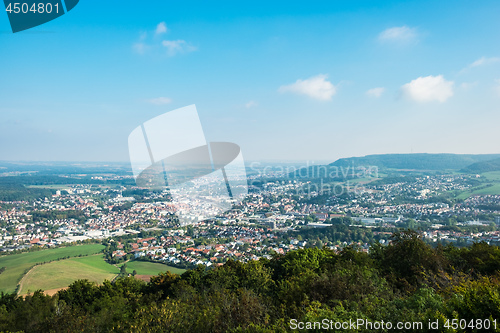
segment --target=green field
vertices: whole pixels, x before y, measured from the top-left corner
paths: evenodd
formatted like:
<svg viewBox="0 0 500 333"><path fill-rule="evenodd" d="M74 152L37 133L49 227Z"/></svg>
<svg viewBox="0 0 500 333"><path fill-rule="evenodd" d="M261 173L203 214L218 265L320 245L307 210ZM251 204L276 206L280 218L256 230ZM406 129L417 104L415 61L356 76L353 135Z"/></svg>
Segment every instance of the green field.
<svg viewBox="0 0 500 333"><path fill-rule="evenodd" d="M481 174L481 176L482 176L489 180L496 181L500 181L500 171L494 171L492 172L486 172Z"/></svg>
<svg viewBox="0 0 500 333"><path fill-rule="evenodd" d="M361 183L366 184L374 181L382 179L383 178L381 178L364 177L360 178L356 178L350 179L349 178L348 183L352 184L359 183ZM345 182L343 183L347 185L347 182Z"/></svg>
<svg viewBox="0 0 500 333"><path fill-rule="evenodd" d="M491 186L486 188L473 191L473 194L484 195L496 194L500 194L500 183L496 183Z"/></svg>
<svg viewBox="0 0 500 333"><path fill-rule="evenodd" d="M141 261L131 261L126 263L127 271L128 273L132 273L135 269L138 275L156 275L162 272L169 271L176 274L182 274L187 270L173 267L164 264Z"/></svg>
<svg viewBox="0 0 500 333"><path fill-rule="evenodd" d="M40 265L35 267L22 279L20 293L21 295L41 289L45 291L55 289L66 287L75 281L81 279L88 279L99 284L106 280L112 280L119 272L118 268L105 262L101 254L93 255L92 256L62 260L46 264Z"/></svg>
<svg viewBox="0 0 500 333"><path fill-rule="evenodd" d="M80 255L88 255L100 252L105 246L98 244L90 244L88 245L83 245L37 251L12 255L0 256L0 268L5 267L6 268L4 272L0 274L0 292L14 292L18 283L25 273L25 271L37 263L41 263L66 257L74 257Z"/></svg>
<svg viewBox="0 0 500 333"><path fill-rule="evenodd" d="M471 196L476 195L500 195L500 183L494 183L493 185L485 188L477 189L473 189L465 191L458 195L457 198L461 199L465 199Z"/></svg>

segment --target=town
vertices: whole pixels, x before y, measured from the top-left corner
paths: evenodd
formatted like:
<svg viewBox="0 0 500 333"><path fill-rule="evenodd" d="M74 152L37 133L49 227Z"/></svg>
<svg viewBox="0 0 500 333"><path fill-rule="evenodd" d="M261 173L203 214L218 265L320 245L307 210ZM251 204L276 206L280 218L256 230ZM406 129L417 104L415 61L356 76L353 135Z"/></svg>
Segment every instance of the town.
<svg viewBox="0 0 500 333"><path fill-rule="evenodd" d="M2 201L0 213L0 251L16 252L39 248L52 248L74 243L102 243L106 245L106 260L111 263L133 260L148 260L182 268L219 265L230 259L242 261L257 260L301 248L317 246L338 250L352 245L367 253L373 242L385 243L390 241L390 234L401 229L414 229L420 231L426 241L432 244L447 243L463 246L482 241L494 244L499 243L500 195L493 194L477 195L464 195L470 191L487 187L481 181L485 177L477 174L451 174L417 175L402 177L381 177L377 174L354 174L346 181L328 182L291 177L288 170L280 169L276 172L251 174L248 178L250 192L242 202L235 203L231 209L211 219L196 221L188 225L180 225L168 189L151 191L127 184L134 180L132 176L107 174L89 177L95 181L123 181L117 185L70 184L57 187L49 197L15 201Z"/></svg>

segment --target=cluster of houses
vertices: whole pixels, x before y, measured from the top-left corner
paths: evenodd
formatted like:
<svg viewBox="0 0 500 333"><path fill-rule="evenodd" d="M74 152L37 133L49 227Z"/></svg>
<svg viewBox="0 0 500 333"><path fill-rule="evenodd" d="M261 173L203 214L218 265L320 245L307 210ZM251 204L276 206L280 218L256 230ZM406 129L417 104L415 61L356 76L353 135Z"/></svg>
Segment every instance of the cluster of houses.
<svg viewBox="0 0 500 333"><path fill-rule="evenodd" d="M451 205L445 202L429 202L424 199L440 191L462 190L467 187L468 176L426 176L409 183L396 183L372 186L366 184L367 191L351 200L339 202L334 196L321 203L313 203L305 197L297 196L298 191L308 183L297 181L278 181L268 184L258 192L251 192L241 204L217 217L217 221L196 221L196 235L184 235L186 228L179 228L172 216L176 210L173 204L164 200L165 193L152 192L146 202L135 202L134 197L121 196L121 192L130 188L103 188L86 185L77 185L58 191L54 196L30 202L8 202L6 208L0 209L0 250L12 250L35 246L55 247L61 244L92 239L103 239L138 233L146 225L151 223L169 232L162 238L139 242L130 249L120 249L112 256L119 257L131 253L138 258L147 256L151 259L175 264L188 263L216 264L229 258L246 261L275 253L281 253L307 245L300 243L280 244L272 242L279 234L296 228L304 224L307 216L313 216L316 221L308 226L317 227L327 227L329 218L351 216L366 227L381 224L397 227L398 223L409 217L417 219L431 216L437 220L452 216L467 216L474 217L485 212L484 207L499 207L500 195L473 196L458 204ZM499 235L495 232L460 235L454 232L432 228L425 233L425 237L433 240L444 239L458 239L496 241ZM64 218L45 219L34 221L32 217L34 212L56 212L77 211L83 213L84 219ZM395 202L395 198L402 194L418 201L422 203ZM194 237L202 237L209 240L207 244L194 246ZM495 223L500 224L500 216Z"/></svg>

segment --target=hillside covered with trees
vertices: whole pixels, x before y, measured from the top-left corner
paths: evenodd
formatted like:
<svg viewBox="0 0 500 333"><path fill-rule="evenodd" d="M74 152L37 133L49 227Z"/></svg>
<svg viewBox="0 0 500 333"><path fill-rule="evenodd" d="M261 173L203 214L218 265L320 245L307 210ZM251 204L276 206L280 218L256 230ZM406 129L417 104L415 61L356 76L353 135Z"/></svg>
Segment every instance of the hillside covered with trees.
<svg viewBox="0 0 500 333"><path fill-rule="evenodd" d="M470 165L463 169L464 172L477 173L496 171L500 170L500 158L495 159L476 163Z"/></svg>
<svg viewBox="0 0 500 333"><path fill-rule="evenodd" d="M288 332L299 322L323 323L325 319L334 323L360 319L376 322L422 322L422 332L500 332L497 321L500 317L500 248L480 242L466 248L457 248L450 245L433 248L423 242L419 234L413 231L403 231L392 234L390 246L375 244L368 255L349 246L338 253L328 249L312 248L294 251L281 256L244 263L232 261L213 269L199 268L177 275L167 272L154 277L147 284L132 277L126 277L99 286L84 280L78 281L51 297L38 291L24 298L11 294L2 294L0 298L0 332L252 332ZM439 329L429 329L427 323L439 320ZM371 330L346 328L342 332L367 331ZM324 331L318 328L307 331L317 332ZM452 323L459 323L455 331Z"/></svg>
<svg viewBox="0 0 500 333"><path fill-rule="evenodd" d="M422 172L434 172L461 171L467 173L476 173L500 170L500 154L451 154L445 153L439 154L415 153L413 154L381 154L358 157L341 158L327 165L313 165L295 170L291 167L288 175L290 178L315 180L316 179L326 179L345 180L353 178L360 178L364 171L366 176L372 176L380 170L392 173L398 170L401 172L411 171Z"/></svg>
<svg viewBox="0 0 500 333"><path fill-rule="evenodd" d="M416 153L412 154L391 154L369 155L362 157L353 157L340 159L330 164L330 166L343 167L372 166L376 166L380 168L403 169L418 170L458 170L466 167L474 163L489 161L500 158L500 155L496 154L439 154Z"/></svg>

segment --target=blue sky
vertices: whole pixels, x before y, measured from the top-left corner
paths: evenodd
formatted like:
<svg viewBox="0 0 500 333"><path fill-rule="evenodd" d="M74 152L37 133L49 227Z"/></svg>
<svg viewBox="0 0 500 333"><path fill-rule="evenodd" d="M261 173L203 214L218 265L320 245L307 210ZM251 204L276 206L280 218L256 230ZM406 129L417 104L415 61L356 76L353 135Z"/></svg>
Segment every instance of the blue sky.
<svg viewBox="0 0 500 333"><path fill-rule="evenodd" d="M338 158L370 154L423 152L434 153L500 153L500 1L322 1L287 2L251 1L194 2L186 1L90 1L86 0L62 17L36 28L12 34L6 13L0 15L0 160L128 161L127 139L130 132L142 123L165 112L191 104L196 104L208 141L229 141L240 145L246 160L291 160L332 161Z"/></svg>

